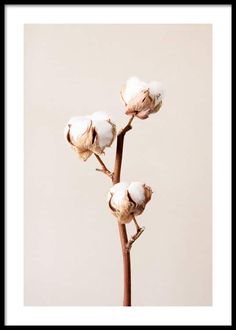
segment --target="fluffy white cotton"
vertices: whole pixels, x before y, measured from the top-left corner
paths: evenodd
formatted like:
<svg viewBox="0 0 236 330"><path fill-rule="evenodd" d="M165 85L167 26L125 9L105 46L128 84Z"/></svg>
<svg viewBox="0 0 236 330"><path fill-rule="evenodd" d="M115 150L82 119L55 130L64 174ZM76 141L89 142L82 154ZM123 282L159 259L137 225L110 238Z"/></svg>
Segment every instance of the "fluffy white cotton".
<svg viewBox="0 0 236 330"><path fill-rule="evenodd" d="M102 149L103 148L111 144L111 143L113 139L113 129L112 125L108 122L109 118L109 117L106 113L102 112L96 112L91 115L87 116L87 118L91 119L93 124L93 128L94 126L98 135L99 145Z"/></svg>
<svg viewBox="0 0 236 330"><path fill-rule="evenodd" d="M116 208L123 203L123 202L125 195L126 192L129 185L129 183L125 182L122 182L115 184L110 190L108 194L108 202L113 194L111 204Z"/></svg>
<svg viewBox="0 0 236 330"><path fill-rule="evenodd" d="M79 121L84 119L86 117L82 116L78 116L74 117L70 118L70 119L67 124L67 125L71 125L77 122L79 122Z"/></svg>
<svg viewBox="0 0 236 330"><path fill-rule="evenodd" d="M148 85L149 90L152 95L158 96L160 93L160 99L164 98L163 97L164 92L163 89L162 83L160 82L155 81L151 81Z"/></svg>
<svg viewBox="0 0 236 330"><path fill-rule="evenodd" d="M103 148L111 144L113 137L113 130L112 126L109 122L105 120L103 121L97 120L93 120L93 125L95 128L98 135L99 146L102 148Z"/></svg>
<svg viewBox="0 0 236 330"><path fill-rule="evenodd" d="M102 112L96 112L92 114L93 115L87 116L87 117L94 121L101 121L108 120L109 118L109 117L106 113Z"/></svg>
<svg viewBox="0 0 236 330"><path fill-rule="evenodd" d="M68 125L72 125L70 127L70 135L73 140L76 141L84 134L91 124L91 120L87 118L83 117L74 117L76 118L72 118L69 122Z"/></svg>
<svg viewBox="0 0 236 330"><path fill-rule="evenodd" d="M113 186L108 194L108 198L109 206L112 212L118 219L121 223L127 223L131 221L134 216L138 216L144 211L146 204L150 201L152 192L150 187L146 186L144 183L136 181L137 182L126 183L128 182L121 182Z"/></svg>
<svg viewBox="0 0 236 330"><path fill-rule="evenodd" d="M126 195L126 193L127 189L132 199L135 203L141 205L144 201L145 203L145 193L144 184L141 182L136 181L138 182L131 182L133 183L129 184L126 182L121 182L117 184L112 187L109 194L108 195L108 201L110 198L112 193L113 196L111 202L114 207L119 208L122 204Z"/></svg>
<svg viewBox="0 0 236 330"><path fill-rule="evenodd" d="M145 193L144 184L141 182L136 181L138 182L133 182L129 185L128 190L131 197L133 201L137 204L142 204L145 200Z"/></svg>
<svg viewBox="0 0 236 330"><path fill-rule="evenodd" d="M140 92L143 90L147 89L147 85L146 83L141 81L139 78L135 77L132 77L127 80L125 89L123 93L123 97L126 103L127 103L133 98Z"/></svg>
<svg viewBox="0 0 236 330"><path fill-rule="evenodd" d="M114 194L115 193L119 191L124 191L128 188L129 184L128 182L120 182L116 184L110 189L110 192Z"/></svg>
<svg viewBox="0 0 236 330"><path fill-rule="evenodd" d="M123 205L125 198L126 194L126 190L120 190L116 192L113 196L111 200L111 205L115 208L119 209Z"/></svg>
<svg viewBox="0 0 236 330"><path fill-rule="evenodd" d="M125 89L123 93L123 98L125 101L127 103L142 91L149 89L150 93L155 96L159 95L160 93L159 99L160 101L163 97L164 91L163 92L162 82L152 81L148 83L142 81L138 78L136 77L132 77L127 80Z"/></svg>
<svg viewBox="0 0 236 330"><path fill-rule="evenodd" d="M91 124L95 128L98 135L98 140L100 148L104 148L110 145L114 137L114 128L112 124L108 121L109 117L106 113L102 112L96 112L91 115L74 117L70 119L65 129L65 133L64 134L66 139L66 137L69 129L71 139L75 142L84 134Z"/></svg>

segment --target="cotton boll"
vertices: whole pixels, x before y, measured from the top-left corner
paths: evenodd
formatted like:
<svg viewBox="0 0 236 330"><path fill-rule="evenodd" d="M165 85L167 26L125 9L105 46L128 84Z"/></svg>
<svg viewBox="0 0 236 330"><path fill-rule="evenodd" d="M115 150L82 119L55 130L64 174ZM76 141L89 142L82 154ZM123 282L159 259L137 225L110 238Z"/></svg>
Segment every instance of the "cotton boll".
<svg viewBox="0 0 236 330"><path fill-rule="evenodd" d="M150 187L141 182L136 181L129 184L126 182L121 182L113 186L110 190L108 196L108 200L109 206L113 214L121 224L128 223L135 217L133 216L138 216L144 211L146 204L151 200L152 191Z"/></svg>
<svg viewBox="0 0 236 330"><path fill-rule="evenodd" d="M109 122L105 120L102 121L98 120L93 120L93 125L95 128L97 133L99 146L102 148L104 148L112 143L114 136L114 129L110 122Z"/></svg>
<svg viewBox="0 0 236 330"><path fill-rule="evenodd" d="M73 120L72 123L70 127L70 138L72 141L72 142L76 144L76 143L81 136L85 133L90 126L91 124L91 120L82 117L76 120Z"/></svg>
<svg viewBox="0 0 236 330"><path fill-rule="evenodd" d="M141 204L145 201L145 197L144 184L141 182L136 181L138 182L133 182L129 185L128 190L129 193L133 201L137 204Z"/></svg>
<svg viewBox="0 0 236 330"><path fill-rule="evenodd" d="M106 147L110 147L115 137L116 133L116 126L110 120L108 115L103 112L97 112L93 114L88 116L74 117L70 119L64 131L64 136L66 140L73 148L77 153L84 161L88 159L93 153L97 155L103 154Z"/></svg>
<svg viewBox="0 0 236 330"><path fill-rule="evenodd" d="M123 94L123 98L125 101L127 103L138 94L138 93L147 88L147 84L146 83L141 81L139 78L135 77L132 77L127 80L125 89Z"/></svg>
<svg viewBox="0 0 236 330"><path fill-rule="evenodd" d="M160 109L162 105L163 93L163 88L161 83L156 81L152 81L148 83L143 82L136 77L131 77L133 78L128 79L126 85L122 87L121 92L121 98L125 106L125 114L131 116L135 116L143 120L149 118L149 114L157 113Z"/></svg>

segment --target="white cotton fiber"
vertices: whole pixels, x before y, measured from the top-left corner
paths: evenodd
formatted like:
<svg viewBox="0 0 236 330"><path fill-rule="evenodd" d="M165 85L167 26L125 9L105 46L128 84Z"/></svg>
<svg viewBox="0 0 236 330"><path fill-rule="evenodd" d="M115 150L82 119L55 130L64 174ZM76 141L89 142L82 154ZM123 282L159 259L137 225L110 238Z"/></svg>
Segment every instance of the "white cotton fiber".
<svg viewBox="0 0 236 330"><path fill-rule="evenodd" d="M127 103L133 98L140 92L143 90L147 89L147 85L146 83L141 81L139 78L135 77L132 77L127 80L125 89L122 96L126 103Z"/></svg>
<svg viewBox="0 0 236 330"><path fill-rule="evenodd" d="M112 212L118 219L121 223L127 223L131 221L134 216L138 216L144 211L146 204L150 201L152 192L150 187L146 186L145 184L141 182L136 181L129 183L125 182L121 182L113 186L108 194L108 200L109 206ZM136 205L130 201L130 197L134 201Z"/></svg>
<svg viewBox="0 0 236 330"><path fill-rule="evenodd" d="M108 121L104 120L93 120L93 125L95 128L98 135L98 139L99 145L102 149L103 148L111 144L111 142L113 138L113 133L112 126Z"/></svg>
<svg viewBox="0 0 236 330"><path fill-rule="evenodd" d="M85 119L85 117L83 116L78 116L70 118L69 123L68 121L68 125L71 125L77 122L81 122L80 121Z"/></svg>
<svg viewBox="0 0 236 330"><path fill-rule="evenodd" d="M87 118L83 117L76 117L78 118L73 118L73 119L69 121L70 127L70 135L73 140L76 141L84 134L90 125L91 124L91 120Z"/></svg>
<svg viewBox="0 0 236 330"><path fill-rule="evenodd" d="M97 120L101 121L108 120L109 118L109 117L106 113L102 112L96 112L91 115L89 116L86 116L92 120L99 121Z"/></svg>
<svg viewBox="0 0 236 330"><path fill-rule="evenodd" d="M111 200L111 202L112 206L118 209L123 205L126 194L126 190L120 190L116 192L113 196Z"/></svg>
<svg viewBox="0 0 236 330"><path fill-rule="evenodd" d="M142 204L145 200L145 195L144 184L141 182L136 181L138 182L133 182L129 185L128 190L130 195L134 202L138 204Z"/></svg>
<svg viewBox="0 0 236 330"><path fill-rule="evenodd" d="M151 94L157 96L159 94L160 94L162 99L163 96L163 92L164 94L162 84L163 83L155 81L151 81L148 85L149 90Z"/></svg>
<svg viewBox="0 0 236 330"><path fill-rule="evenodd" d="M114 194L115 193L119 191L124 191L128 188L129 184L128 182L120 182L116 184L110 189L110 192Z"/></svg>
<svg viewBox="0 0 236 330"><path fill-rule="evenodd" d="M115 184L110 190L108 194L108 201L110 200L111 196L113 196L111 202L111 203L113 207L118 208L123 203L126 192L129 185L127 182L122 182Z"/></svg>

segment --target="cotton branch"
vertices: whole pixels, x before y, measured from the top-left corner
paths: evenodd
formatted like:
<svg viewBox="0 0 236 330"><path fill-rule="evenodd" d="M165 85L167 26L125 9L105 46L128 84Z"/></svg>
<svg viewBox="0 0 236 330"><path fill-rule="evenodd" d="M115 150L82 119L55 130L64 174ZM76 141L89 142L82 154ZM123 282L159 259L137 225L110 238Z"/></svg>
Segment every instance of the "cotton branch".
<svg viewBox="0 0 236 330"><path fill-rule="evenodd" d="M94 153L95 156L99 162L101 166L101 169L96 168L98 169L95 170L102 172L108 176L112 179L113 175L113 173L112 172L108 170L106 166L102 160L98 155Z"/></svg>
<svg viewBox="0 0 236 330"><path fill-rule="evenodd" d="M126 248L130 251L131 248L133 244L140 236L143 232L145 228L146 227L142 227L142 229L138 224L135 218L136 217L133 217L133 221L134 221L136 227L136 231L135 235L131 236L131 238L126 245Z"/></svg>
<svg viewBox="0 0 236 330"><path fill-rule="evenodd" d="M125 134L132 129L131 125L134 118L146 119L151 114L158 112L162 104L163 92L160 83L153 81L146 83L135 77L132 77L127 80L125 87L121 91L121 98L125 107L125 114L131 116L127 124L117 135L116 140L117 142L114 168L113 173L108 169L102 160L98 155L104 153L105 148L111 146L116 135L116 127L105 113L99 112L93 113L92 115L72 118L67 124L64 133L65 139L85 162L93 153L101 166L98 170L108 176L111 180L113 185L117 185L120 181L124 141ZM124 271L124 293L123 306L131 306L131 270L130 251L133 244L145 230L139 226L134 216L144 210L146 204L151 198L152 191L150 187L143 185L145 198L144 203L139 204L139 198L132 198L129 193L128 188L126 192L128 199L128 210L124 209L122 217L121 212L117 218L120 239L122 248ZM128 238L125 224L132 220L132 217L136 227L136 232L128 241ZM136 209L136 207L143 207L143 209ZM110 199L109 205L112 210ZM129 203L131 206L129 210Z"/></svg>

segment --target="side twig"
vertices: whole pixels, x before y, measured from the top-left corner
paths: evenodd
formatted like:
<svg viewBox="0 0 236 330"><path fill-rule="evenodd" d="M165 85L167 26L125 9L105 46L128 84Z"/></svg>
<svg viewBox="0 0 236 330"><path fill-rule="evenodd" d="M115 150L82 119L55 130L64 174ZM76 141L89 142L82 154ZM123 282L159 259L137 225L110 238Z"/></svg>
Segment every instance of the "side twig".
<svg viewBox="0 0 236 330"><path fill-rule="evenodd" d="M135 235L131 236L131 237L126 246L128 250L130 250L134 242L138 239L145 229L145 227L143 227L141 228L138 224L135 218L136 217L133 217L133 221L134 221L136 227L136 231Z"/></svg>
<svg viewBox="0 0 236 330"><path fill-rule="evenodd" d="M96 171L98 171L102 172L108 176L112 179L113 175L113 173L112 172L108 170L106 166L102 160L98 155L94 153L95 156L99 162L101 166L101 169L98 169L97 167Z"/></svg>

